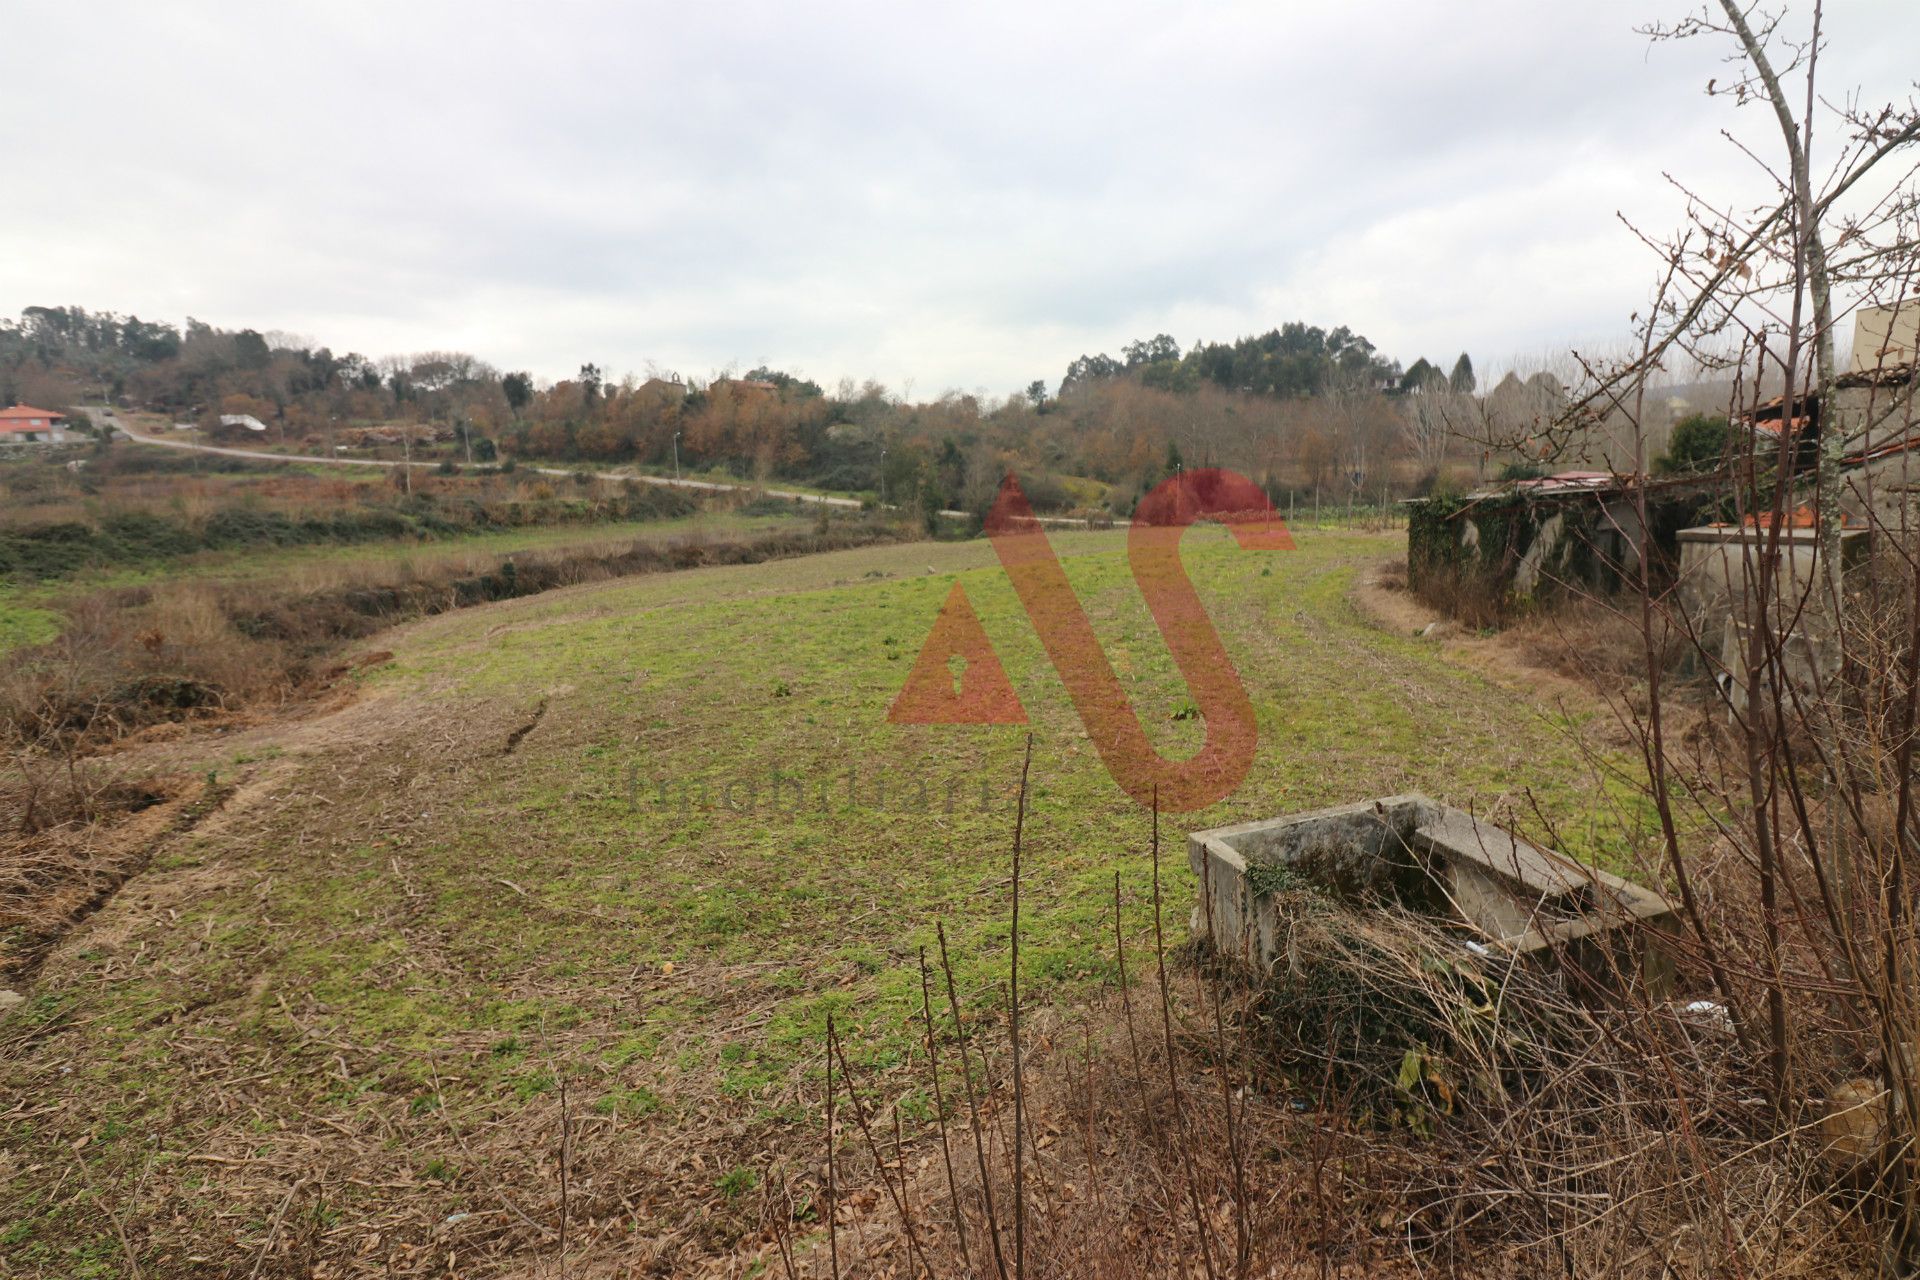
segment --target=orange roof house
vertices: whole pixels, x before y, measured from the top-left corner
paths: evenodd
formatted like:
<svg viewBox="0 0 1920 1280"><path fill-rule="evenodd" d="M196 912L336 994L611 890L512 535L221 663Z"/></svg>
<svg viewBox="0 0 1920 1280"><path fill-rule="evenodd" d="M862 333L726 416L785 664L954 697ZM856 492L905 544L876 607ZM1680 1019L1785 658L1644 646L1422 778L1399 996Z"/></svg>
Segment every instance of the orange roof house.
<svg viewBox="0 0 1920 1280"><path fill-rule="evenodd" d="M66 438L62 426L66 416L57 412L18 404L0 410L0 444L45 443L58 443Z"/></svg>

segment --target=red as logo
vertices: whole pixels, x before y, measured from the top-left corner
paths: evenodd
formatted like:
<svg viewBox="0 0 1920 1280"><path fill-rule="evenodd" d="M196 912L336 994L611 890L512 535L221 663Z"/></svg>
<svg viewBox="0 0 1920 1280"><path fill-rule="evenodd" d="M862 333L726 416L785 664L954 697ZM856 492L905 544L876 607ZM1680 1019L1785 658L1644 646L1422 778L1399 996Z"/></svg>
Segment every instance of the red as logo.
<svg viewBox="0 0 1920 1280"><path fill-rule="evenodd" d="M1187 761L1167 761L1152 748L1050 544L1012 474L1007 477L986 522L986 533L1103 760L1119 786L1144 805L1157 794L1160 808L1176 812L1197 810L1230 794L1247 775L1258 743L1252 704L1178 557L1180 536L1195 520L1211 517L1226 524L1242 549L1292 550L1295 543L1260 487L1230 470L1204 469L1169 478L1144 497L1134 515L1127 538L1131 569L1207 727L1204 746ZM1023 724L1026 715L963 589L956 582L889 716L894 723ZM966 661L957 690L949 664L957 657Z"/></svg>

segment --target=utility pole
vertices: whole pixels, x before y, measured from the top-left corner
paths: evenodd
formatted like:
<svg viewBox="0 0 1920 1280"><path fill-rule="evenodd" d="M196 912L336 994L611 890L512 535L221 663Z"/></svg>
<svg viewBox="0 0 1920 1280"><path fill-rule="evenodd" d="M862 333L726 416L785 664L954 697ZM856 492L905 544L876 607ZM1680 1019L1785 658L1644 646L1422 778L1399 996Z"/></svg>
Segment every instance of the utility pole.
<svg viewBox="0 0 1920 1280"><path fill-rule="evenodd" d="M680 464L678 456L678 441L682 432L676 430L673 434L672 441L674 472L675 480L679 481L681 477Z"/></svg>
<svg viewBox="0 0 1920 1280"><path fill-rule="evenodd" d="M403 466L406 495L410 498L412 494L411 475L411 431L402 426L404 458Z"/></svg>
<svg viewBox="0 0 1920 1280"><path fill-rule="evenodd" d="M886 503L887 497L885 461L888 452L883 446L880 451L880 498L882 505Z"/></svg>

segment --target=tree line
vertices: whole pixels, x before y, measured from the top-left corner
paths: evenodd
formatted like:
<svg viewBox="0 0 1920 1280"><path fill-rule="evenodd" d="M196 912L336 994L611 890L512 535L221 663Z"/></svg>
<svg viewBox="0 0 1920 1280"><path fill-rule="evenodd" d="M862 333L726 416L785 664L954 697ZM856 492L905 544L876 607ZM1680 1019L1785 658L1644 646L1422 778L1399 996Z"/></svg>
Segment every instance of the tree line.
<svg viewBox="0 0 1920 1280"><path fill-rule="evenodd" d="M1435 482L1449 451L1418 407L1437 396L1473 399L1475 372L1463 353L1446 375L1424 358L1405 368L1348 328L1294 323L1231 342L1180 343L1163 333L1072 362L1053 394L1041 380L1004 399L955 391L917 403L873 381L825 387L794 372L767 367L697 379L660 371L614 378L595 362L551 384L455 350L372 358L283 333L225 330L192 318L181 326L71 307L28 307L17 320L0 321L0 399L59 407L109 401L213 427L220 415L251 414L282 440L331 447L358 428L427 429L476 462L507 456L727 473L748 479L795 481L930 507L984 509L1006 471L1017 470L1040 508L1108 508L1123 515L1144 490L1181 467L1231 466L1282 490L1340 501L1375 501Z"/></svg>

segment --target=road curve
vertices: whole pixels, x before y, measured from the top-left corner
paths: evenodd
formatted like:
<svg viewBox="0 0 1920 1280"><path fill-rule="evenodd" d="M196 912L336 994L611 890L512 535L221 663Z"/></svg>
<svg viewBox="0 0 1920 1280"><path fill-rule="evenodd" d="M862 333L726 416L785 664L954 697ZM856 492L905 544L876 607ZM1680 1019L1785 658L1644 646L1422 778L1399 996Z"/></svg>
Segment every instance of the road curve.
<svg viewBox="0 0 1920 1280"><path fill-rule="evenodd" d="M88 406L89 413L98 412L104 424L137 443L170 448L267 461L384 468L435 468L439 462L349 458L293 454L193 443L135 431L104 406ZM589 471L584 473L609 482L631 480L652 485L718 492L743 492L843 509L858 509L864 504L859 499L806 493L747 485L662 477L638 473ZM516 468L542 475L569 477L579 472L566 469L526 465ZM1039 523L1077 527L1087 526L1086 520L1056 517L1038 517ZM955 510L940 510L939 515L964 520L971 513Z"/></svg>
<svg viewBox="0 0 1920 1280"><path fill-rule="evenodd" d="M138 432L112 415L105 415L104 422L134 442L162 447L267 461L384 468L436 468L439 461L410 462L403 460L347 458L284 453L195 443ZM771 497L804 501L839 508L859 508L862 504L859 499L809 494L771 488L655 476L638 473L587 471L588 475L607 481L631 480L654 485L721 492L758 492ZM544 475L567 477L580 473L573 470L526 465L517 469ZM966 513L942 511L943 515L962 515Z"/></svg>

